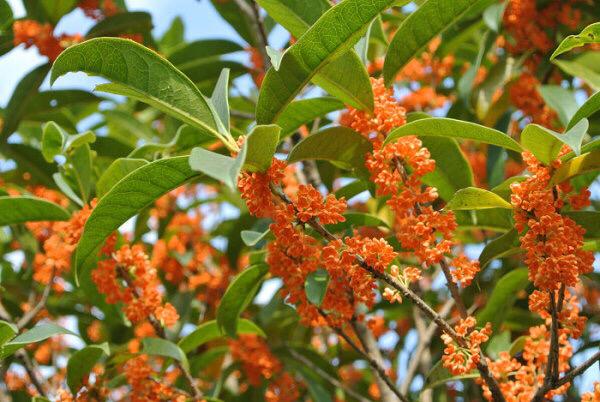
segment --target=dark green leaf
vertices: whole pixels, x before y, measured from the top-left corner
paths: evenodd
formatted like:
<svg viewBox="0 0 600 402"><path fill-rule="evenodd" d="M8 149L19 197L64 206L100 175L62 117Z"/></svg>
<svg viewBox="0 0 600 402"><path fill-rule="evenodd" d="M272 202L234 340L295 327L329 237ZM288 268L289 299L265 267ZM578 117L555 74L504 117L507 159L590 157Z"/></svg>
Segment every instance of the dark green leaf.
<svg viewBox="0 0 600 402"><path fill-rule="evenodd" d="M99 199L101 198L107 193L122 179L130 173L138 168L147 164L148 163L145 159L120 158L112 162L110 166L105 170L96 183L96 193Z"/></svg>
<svg viewBox="0 0 600 402"><path fill-rule="evenodd" d="M287 106L278 118L276 122L282 129L281 138L285 137L291 134L303 125L308 123L328 113L345 108L344 103L332 97L317 98L303 99L292 102Z"/></svg>
<svg viewBox="0 0 600 402"><path fill-rule="evenodd" d="M86 34L86 38L94 38L110 36L116 36L125 33L144 33L149 32L152 28L152 18L150 14L146 12L136 11L138 12L122 12L106 18L102 20L92 27Z"/></svg>
<svg viewBox="0 0 600 402"><path fill-rule="evenodd" d="M181 349L186 353L188 353L202 345L213 340L223 337L225 334L219 327L216 320L211 320L200 325L193 331L180 340L178 344ZM246 319L239 319L237 326L237 334L255 334L265 338L266 336L262 329L253 322Z"/></svg>
<svg viewBox="0 0 600 402"><path fill-rule="evenodd" d="M425 388L434 388L436 387L452 381L457 381L465 379L471 379L479 377L479 373L476 371L462 375L456 376L453 375L443 366L442 361L438 361L430 371L427 375L425 382Z"/></svg>
<svg viewBox="0 0 600 402"><path fill-rule="evenodd" d="M160 338L145 338L142 340L143 348L143 352L146 354L167 357L172 358L180 362L185 371L189 371L189 364L185 354L178 345L168 340Z"/></svg>
<svg viewBox="0 0 600 402"><path fill-rule="evenodd" d="M78 336L78 335L64 328L52 323L42 324L34 327L28 331L21 334L14 338L9 342L4 344L0 349L0 359L3 359L10 355L19 349L33 343L40 342L56 335L65 334Z"/></svg>
<svg viewBox="0 0 600 402"><path fill-rule="evenodd" d="M552 60L558 56L574 48L583 46L587 44L596 43L600 43L600 22L596 22L588 26L582 30L580 34L574 35L570 35L561 42L557 48L553 53L549 59Z"/></svg>
<svg viewBox="0 0 600 402"><path fill-rule="evenodd" d="M542 85L539 89L540 93L547 104L558 113L559 119L563 126L567 126L569 122L578 110L578 106L573 92L558 85Z"/></svg>
<svg viewBox="0 0 600 402"><path fill-rule="evenodd" d="M17 197L3 196L0 199L0 226L39 221L64 221L70 219L70 214L64 209L58 205L46 200L38 198L22 196Z"/></svg>
<svg viewBox="0 0 600 402"><path fill-rule="evenodd" d="M46 15L52 24L56 25L63 16L68 13L74 8L76 4L76 0L41 0L41 3Z"/></svg>
<svg viewBox="0 0 600 402"><path fill-rule="evenodd" d="M511 230L488 243L483 250L479 258L480 266L484 269L492 260L512 255L520 252L518 232L514 229Z"/></svg>
<svg viewBox="0 0 600 402"><path fill-rule="evenodd" d="M93 367L100 359L103 355L108 356L110 355L110 351L108 343L104 343L99 345L90 345L79 350L72 354L67 363L67 383L72 393L76 395L82 385L82 381L90 372Z"/></svg>
<svg viewBox="0 0 600 402"><path fill-rule="evenodd" d="M18 333L18 329L14 324L4 321L0 320L0 347L10 340Z"/></svg>
<svg viewBox="0 0 600 402"><path fill-rule="evenodd" d="M60 126L53 122L48 122L44 127L43 132L41 148L42 146L42 154L47 162L53 162L55 156L61 154L68 134L64 132Z"/></svg>
<svg viewBox="0 0 600 402"><path fill-rule="evenodd" d="M328 272L324 269L321 268L316 271L310 273L307 277L305 282L305 286L306 296L309 302L319 307L321 304L326 294L328 285L330 278Z"/></svg>
<svg viewBox="0 0 600 402"><path fill-rule="evenodd" d="M266 171L270 166L278 144L281 130L279 126L275 125L257 125L248 136L246 140L247 144L247 151L245 161L245 167L252 171Z"/></svg>
<svg viewBox="0 0 600 402"><path fill-rule="evenodd" d="M245 269L231 282L222 298L217 311L217 322L219 327L230 337L236 337L239 317L242 312L252 300L263 278L268 271L268 266L264 265L255 265Z"/></svg>

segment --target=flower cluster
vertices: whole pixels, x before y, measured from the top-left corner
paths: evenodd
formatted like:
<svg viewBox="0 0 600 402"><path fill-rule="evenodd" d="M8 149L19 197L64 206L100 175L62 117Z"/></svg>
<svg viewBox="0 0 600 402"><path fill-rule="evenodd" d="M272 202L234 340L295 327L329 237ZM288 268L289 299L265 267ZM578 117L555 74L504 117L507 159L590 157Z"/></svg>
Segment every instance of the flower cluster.
<svg viewBox="0 0 600 402"><path fill-rule="evenodd" d="M515 107L519 109L534 123L542 125L549 128L557 126L558 118L556 112L547 106L538 90L540 83L535 76L526 72L521 74L510 88L509 93L511 101Z"/></svg>
<svg viewBox="0 0 600 402"><path fill-rule="evenodd" d="M265 70L264 61L262 55L258 49L253 47L250 47L245 50L249 53L251 68L250 72L256 86L260 88L264 79L265 75Z"/></svg>
<svg viewBox="0 0 600 402"><path fill-rule="evenodd" d="M160 361L152 361L150 356L142 354L130 359L124 364L122 369L125 375L127 382L131 388L130 397L132 402L151 402L167 400L178 402L183 402L189 400L187 396L174 388L171 384L179 375L178 369L174 369L167 373L160 373ZM161 381L155 379L158 375ZM163 381L166 377L167 381ZM152 364L155 363L156 367Z"/></svg>
<svg viewBox="0 0 600 402"><path fill-rule="evenodd" d="M124 303L124 311L129 320L136 323L152 316L163 325L168 327L174 325L179 317L174 307L169 303L163 304L161 294L159 290L159 281L156 270L151 265L148 257L140 245L129 246L125 244L110 257L99 262L97 267L92 273L92 279L97 286L100 293L104 294L108 303L114 304L120 302Z"/></svg>
<svg viewBox="0 0 600 402"><path fill-rule="evenodd" d="M537 288L550 291L556 290L563 284L569 287L575 286L579 275L591 271L594 259L593 253L583 250L583 236L585 231L570 218L561 214L560 211L565 202L562 198L572 190L568 183L552 188L549 184L552 167L542 166L530 152L523 152L523 158L531 175L525 181L512 183L511 188L511 202L515 209L515 227L521 235L521 247L526 254L525 261L529 269L529 278ZM580 196L576 198L576 206L585 205ZM583 192L584 196L589 193Z"/></svg>
<svg viewBox="0 0 600 402"><path fill-rule="evenodd" d="M83 12L87 17L97 20L112 16L120 12L120 10L116 3L112 0L79 0L78 6Z"/></svg>
<svg viewBox="0 0 600 402"><path fill-rule="evenodd" d="M14 42L15 47L23 43L27 49L28 47L35 46L41 54L47 57L52 61L56 59L64 49L81 41L82 37L79 35L66 35L54 36L54 27L48 23L42 24L34 20L19 20L14 22L13 26Z"/></svg>
<svg viewBox="0 0 600 402"><path fill-rule="evenodd" d="M237 339L229 340L229 345L233 358L242 364L243 370L249 383L254 386L259 386L263 379L268 380L269 384L265 392L265 401L270 402L293 402L299 400L301 384L295 380L293 376L288 373L283 371L284 367L280 360L272 353L264 340L257 335L253 334L245 334L239 336Z"/></svg>
<svg viewBox="0 0 600 402"><path fill-rule="evenodd" d="M458 345L450 335L446 334L442 334L442 339L446 345L442 359L443 365L454 375L461 375L466 374L475 369L480 360L481 351L480 345L486 342L491 334L491 326L488 322L485 327L480 330L475 329L476 321L474 317L469 316L458 323L455 327L455 331L465 343L464 345Z"/></svg>

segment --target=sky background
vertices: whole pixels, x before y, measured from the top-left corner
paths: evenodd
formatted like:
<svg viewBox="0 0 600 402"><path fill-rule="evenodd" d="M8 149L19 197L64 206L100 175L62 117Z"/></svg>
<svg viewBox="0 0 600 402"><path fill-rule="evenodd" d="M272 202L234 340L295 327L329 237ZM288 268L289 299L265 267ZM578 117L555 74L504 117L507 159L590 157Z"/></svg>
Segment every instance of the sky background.
<svg viewBox="0 0 600 402"><path fill-rule="evenodd" d="M185 39L189 41L201 39L229 39L244 44L243 39L220 17L208 0L126 0L129 11L146 11L152 15L155 37L160 37L168 28L175 17L181 17L185 26ZM35 47L25 49L22 45L0 57L0 107L5 107L15 87L23 76L40 64L46 62L46 58L39 55ZM86 17L78 8L61 20L56 29L56 33L83 34L97 22ZM100 78L89 77L82 73L73 74L71 73L59 79L53 87L54 89L77 88L91 91L98 82L102 82ZM262 303L268 301L279 286L279 279L274 279L264 286L256 301ZM416 346L417 338L413 330L406 340L406 347L399 357L401 367L405 366L410 355L409 351ZM283 45L288 37L281 28L276 28L269 37L271 45L275 47ZM585 376L577 380L583 392L591 390L594 376L589 369ZM396 333L390 332L379 341L382 348L386 350L398 341ZM12 7L16 19L24 16L24 9L21 0L7 0ZM477 258L482 247L474 247L469 253L471 258ZM249 86L248 76L238 81L238 87ZM579 363L594 351L590 349L589 353L581 354L574 360ZM48 89L50 83L46 82L41 89ZM597 257L595 266L598 271L600 261ZM593 192L597 194L598 188Z"/></svg>

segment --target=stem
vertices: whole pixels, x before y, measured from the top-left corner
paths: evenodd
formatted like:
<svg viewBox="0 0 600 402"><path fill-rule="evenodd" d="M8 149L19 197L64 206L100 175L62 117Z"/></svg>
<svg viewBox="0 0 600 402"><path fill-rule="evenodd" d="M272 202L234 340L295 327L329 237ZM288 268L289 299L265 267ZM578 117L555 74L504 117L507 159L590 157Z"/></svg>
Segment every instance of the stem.
<svg viewBox="0 0 600 402"><path fill-rule="evenodd" d="M598 352L579 366L573 369L567 373L554 384L551 389L557 388L570 382L577 376L584 372L596 362L600 362L600 350Z"/></svg>
<svg viewBox="0 0 600 402"><path fill-rule="evenodd" d="M252 26L250 31L253 33L257 49L260 53L263 61L265 71L270 68L271 64L270 59L266 51L266 47L268 43L266 32L261 18L260 17L258 6L254 0L250 0L251 4L250 4L245 0L234 0L234 1L248 22Z"/></svg>
<svg viewBox="0 0 600 402"><path fill-rule="evenodd" d="M21 360L26 371L32 383L38 392L41 396L46 397L47 395L40 380L38 379L37 375L37 371L33 363L25 351L22 349L15 353L16 357Z"/></svg>
<svg viewBox="0 0 600 402"><path fill-rule="evenodd" d="M45 306L51 291L51 288L55 278L56 272L56 267L53 267L52 273L49 281L46 285L44 289L41 297L37 304L30 310L24 314L22 318L16 323L17 328L21 329L27 326L30 322Z"/></svg>

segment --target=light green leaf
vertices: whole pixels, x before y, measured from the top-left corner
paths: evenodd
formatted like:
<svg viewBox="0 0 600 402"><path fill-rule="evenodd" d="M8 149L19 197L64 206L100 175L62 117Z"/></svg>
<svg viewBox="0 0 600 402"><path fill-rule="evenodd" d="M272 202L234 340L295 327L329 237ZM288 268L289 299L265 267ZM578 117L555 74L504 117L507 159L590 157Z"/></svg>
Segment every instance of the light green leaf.
<svg viewBox="0 0 600 402"><path fill-rule="evenodd" d="M106 18L102 20L92 27L86 34L86 38L94 38L110 36L116 36L123 33L148 33L152 28L152 17L148 12L136 11L134 12L122 12Z"/></svg>
<svg viewBox="0 0 600 402"><path fill-rule="evenodd" d="M247 144L247 151L245 161L245 167L252 171L266 171L270 166L278 144L281 130L279 126L275 125L257 125L248 136L246 140Z"/></svg>
<svg viewBox="0 0 600 402"><path fill-rule="evenodd" d="M494 331L499 327L514 303L517 297L518 292L526 288L529 284L527 268L519 268L509 272L503 276L497 281L489 298L484 308L476 316L478 323L483 326L488 322L492 324Z"/></svg>
<svg viewBox="0 0 600 402"><path fill-rule="evenodd" d="M90 198L91 189L93 177L93 171L91 150L88 144L85 144L74 149L71 153L68 158L72 165L70 171L75 178L80 191L81 198L86 204Z"/></svg>
<svg viewBox="0 0 600 402"><path fill-rule="evenodd" d="M218 60L219 56L245 50L238 44L229 40L213 39L208 40L200 40L189 43L178 49L169 56L169 61L182 71L193 69L200 66L206 65L207 60Z"/></svg>
<svg viewBox="0 0 600 402"><path fill-rule="evenodd" d="M412 135L419 136L439 136L443 137L469 139L502 147L516 151L521 153L522 149L517 142L505 134L495 129L469 122L447 118L424 118L406 124L391 131L385 141L384 144L394 141L400 137Z"/></svg>
<svg viewBox="0 0 600 402"><path fill-rule="evenodd" d="M586 101L576 112L572 117L568 124L566 128L568 130L575 126L579 121L590 116L600 110L600 92L597 92L590 97Z"/></svg>
<svg viewBox="0 0 600 402"><path fill-rule="evenodd" d="M71 200L81 207L83 207L84 204L82 200L73 190L65 177L62 173L54 173L52 176L53 179L58 188Z"/></svg>
<svg viewBox="0 0 600 402"><path fill-rule="evenodd" d="M560 150L564 144L568 145L574 152L575 154L579 155L581 150L581 144L589 126L587 119L582 119L572 128L564 134L558 133L537 124L531 124L527 125L521 134L521 143L523 147L531 152L543 163L547 165L551 164L557 157Z"/></svg>
<svg viewBox="0 0 600 402"><path fill-rule="evenodd" d="M187 156L183 156L159 160L148 164L137 169L118 182L98 203L86 223L76 251L75 266L75 276L78 281L78 275L77 271L87 259L94 256L97 249L111 233L115 231L124 223L164 194L180 186L199 174L190 169Z"/></svg>
<svg viewBox="0 0 600 402"><path fill-rule="evenodd" d="M258 124L266 124L276 121L282 111L317 73L330 62L348 50L357 42L373 19L392 4L395 0L374 0L367 2L363 0L345 0L329 10L291 47L284 54L279 70L271 69L266 74L260 93L256 113Z"/></svg>
<svg viewBox="0 0 600 402"><path fill-rule="evenodd" d="M30 344L40 342L53 336L62 334L78 336L78 335L66 329L55 324L50 323L48 324L42 324L34 327L28 331L21 334L14 338L9 342L0 347L0 359L3 359L11 355L16 351Z"/></svg>
<svg viewBox="0 0 600 402"><path fill-rule="evenodd" d="M586 52L571 60L553 60L553 63L566 73L572 76L580 78L593 88L596 91L600 90L600 72L597 67L600 65L600 56L595 54L596 52Z"/></svg>
<svg viewBox="0 0 600 402"><path fill-rule="evenodd" d="M313 134L307 137L295 146L290 153L288 157L288 162L291 163L309 159L326 160L339 164L349 169L360 169L364 168L364 158L367 153L372 151L372 145L368 139L350 128L344 127L332 127Z"/></svg>
<svg viewBox="0 0 600 402"><path fill-rule="evenodd" d="M188 77L156 53L130 40L115 38L97 38L70 47L64 51L54 63L51 76L51 83L55 82L57 78L69 72L83 71L91 75L103 76L114 83L99 85L97 89L107 92L131 97L144 102L189 124L209 132L222 140L227 141L218 131L214 117L207 100Z"/></svg>
<svg viewBox="0 0 600 402"><path fill-rule="evenodd" d="M28 222L45 221L65 221L69 219L70 215L65 209L58 205L44 199L25 196L14 197L8 196L2 196L0 199L0 226L16 224Z"/></svg>
<svg viewBox="0 0 600 402"><path fill-rule="evenodd" d="M578 106L573 92L557 85L542 85L539 89L541 95L547 104L558 113L559 119L563 126L566 126L578 110Z"/></svg>
<svg viewBox="0 0 600 402"><path fill-rule="evenodd" d="M222 298L219 306L217 310L217 322L219 327L230 337L236 337L238 325L239 316L252 300L263 278L269 270L267 265L262 264L252 266L245 269L233 279Z"/></svg>
<svg viewBox="0 0 600 402"><path fill-rule="evenodd" d="M70 12L75 6L77 0L41 0L41 3L46 15L49 19L52 24L56 25L61 18L66 14Z"/></svg>
<svg viewBox="0 0 600 402"><path fill-rule="evenodd" d="M225 334L219 327L216 320L212 320L202 324L189 334L180 340L178 344L181 349L186 353L188 353L202 345L225 336ZM265 338L266 335L261 328L251 321L246 319L239 319L237 326L237 334L255 334Z"/></svg>
<svg viewBox="0 0 600 402"><path fill-rule="evenodd" d="M559 184L576 176L586 173L600 170L600 150L594 150L594 151L580 155L562 164L556 171L552 177L550 184L553 185Z"/></svg>
<svg viewBox="0 0 600 402"><path fill-rule="evenodd" d="M488 243L483 250L479 258L481 268L485 268L492 260L505 257L519 253L520 251L519 235L515 228L511 230Z"/></svg>
<svg viewBox="0 0 600 402"><path fill-rule="evenodd" d="M65 145L65 150L70 151L76 148L85 144L90 144L96 142L96 136L92 131L85 132L74 135L68 135Z"/></svg>
<svg viewBox="0 0 600 402"><path fill-rule="evenodd" d="M242 230L240 233L242 240L246 246L253 247L269 235L270 231L271 230L267 230L263 232L259 232L248 230Z"/></svg>
<svg viewBox="0 0 600 402"><path fill-rule="evenodd" d="M120 110L106 110L102 112L107 122L110 135L116 138L121 139L134 146L141 139L148 141L154 140L157 135L156 131L147 124L142 122L133 114Z"/></svg>
<svg viewBox="0 0 600 402"><path fill-rule="evenodd" d="M600 43L600 22L596 22L588 26L582 30L580 34L574 35L570 35L562 41L550 57L550 61L554 59L558 56L574 48L583 46L587 44L596 43Z"/></svg>
<svg viewBox="0 0 600 402"><path fill-rule="evenodd" d="M108 343L104 343L99 345L90 345L73 353L69 359L67 365L67 383L72 393L76 395L82 385L83 378L87 376L94 366L100 359L103 355L108 356L110 355L110 351Z"/></svg>
<svg viewBox="0 0 600 402"><path fill-rule="evenodd" d="M144 338L142 341L143 349L143 353L151 355L161 356L175 359L175 360L179 361L184 369L189 372L189 363L185 354L178 345L168 340L160 338Z"/></svg>
<svg viewBox="0 0 600 402"><path fill-rule="evenodd" d="M4 110L3 116L4 120L2 130L0 134L0 138L4 141L17 129L22 118L27 111L30 103L33 96L38 90L50 69L51 65L47 63L37 67L22 78L15 88L9 101Z"/></svg>
<svg viewBox="0 0 600 402"><path fill-rule="evenodd" d="M312 82L325 90L331 95L358 109L373 110L373 95L368 73L357 53L351 50L323 67L312 79ZM299 38L320 18L322 14L331 8L331 4L326 0L259 0L258 3L266 10L268 14L290 32L294 37ZM273 63L275 69L279 71L280 59L278 63Z"/></svg>
<svg viewBox="0 0 600 402"><path fill-rule="evenodd" d="M397 73L414 57L418 56L431 40L459 21L465 14L469 13L485 4L491 2L484 0L428 0L402 22L390 44L388 49L383 71L386 85L390 85L394 80Z"/></svg>
<svg viewBox="0 0 600 402"><path fill-rule="evenodd" d="M483 19L485 23L491 30L495 32L499 32L502 19L506 5L505 3L496 3L498 4L493 4L486 9L483 13Z"/></svg>
<svg viewBox="0 0 600 402"><path fill-rule="evenodd" d="M54 157L62 153L63 147L67 138L68 134L63 131L62 128L55 123L51 121L46 124L43 129L42 143L41 146L42 150L42 154L47 162L53 163Z"/></svg>
<svg viewBox="0 0 600 402"><path fill-rule="evenodd" d="M169 28L162 37L159 42L159 46L162 53L167 55L173 52L173 50L178 48L184 46L184 34L185 29L183 21L180 16L176 16L173 20Z"/></svg>
<svg viewBox="0 0 600 402"><path fill-rule="evenodd" d="M272 46L267 46L266 48L266 52L269 57L270 60L272 65L275 70L279 70L279 65L280 67L282 57L284 52L280 50L270 47Z"/></svg>
<svg viewBox="0 0 600 402"><path fill-rule="evenodd" d="M345 108L344 103L333 97L322 97L318 98L303 99L291 102L283 111L278 118L276 122L282 129L281 138L286 137L302 126L328 113Z"/></svg>
<svg viewBox="0 0 600 402"><path fill-rule="evenodd" d="M230 70L226 68L222 70L214 89L210 99L218 117L218 126L221 133L228 136L230 129L230 117L228 96L229 76Z"/></svg>
<svg viewBox="0 0 600 402"><path fill-rule="evenodd" d="M206 175L222 182L232 190L235 191L237 184L237 180L246 159L247 143L245 143L237 157L233 158L212 152L200 147L193 148L189 160L189 165L192 170L206 174Z"/></svg>
<svg viewBox="0 0 600 402"><path fill-rule="evenodd" d="M133 171L149 163L145 159L122 158L118 158L110 164L108 168L103 173L98 180L96 184L96 193L99 199L101 198L107 193L123 178Z"/></svg>
<svg viewBox="0 0 600 402"><path fill-rule="evenodd" d="M307 276L305 283L305 288L306 296L309 302L319 307L321 305L326 294L330 278L328 273L325 269L321 268L311 273Z"/></svg>
<svg viewBox="0 0 600 402"><path fill-rule="evenodd" d="M474 187L469 187L457 191L453 198L447 203L446 208L450 210L475 210L497 208L512 209L512 205L496 194L490 191Z"/></svg>
<svg viewBox="0 0 600 402"><path fill-rule="evenodd" d="M14 324L4 321L0 320L0 347L10 340L18 333L18 329Z"/></svg>

